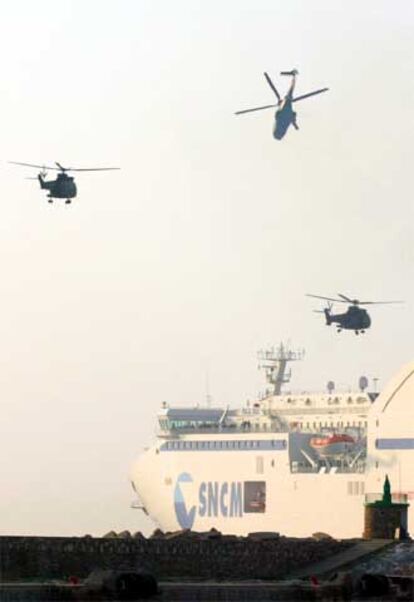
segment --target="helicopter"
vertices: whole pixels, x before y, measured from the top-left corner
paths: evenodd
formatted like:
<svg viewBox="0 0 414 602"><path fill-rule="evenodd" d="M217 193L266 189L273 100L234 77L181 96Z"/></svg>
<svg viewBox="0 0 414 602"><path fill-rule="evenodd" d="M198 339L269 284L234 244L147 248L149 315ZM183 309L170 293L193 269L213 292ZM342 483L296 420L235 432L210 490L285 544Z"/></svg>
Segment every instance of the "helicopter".
<svg viewBox="0 0 414 602"><path fill-rule="evenodd" d="M66 199L65 204L70 204L72 199L77 196L77 188L73 177L68 175L67 172L104 171L121 169L117 167L95 168L69 168L63 167L60 163L55 162L56 167L50 167L31 164L13 161L8 162L10 163L22 166L37 168L42 169L36 178L28 178L31 179L38 179L41 188L49 191L48 195L47 195L49 203L53 203L53 199ZM55 180L46 180L47 174L47 170L54 170L59 172Z"/></svg>
<svg viewBox="0 0 414 602"><path fill-rule="evenodd" d="M291 124L296 130L300 129L297 123L296 114L291 107L293 103L311 96L319 94L329 90L329 88L324 88L293 98L298 70L294 69L290 71L282 71L280 75L293 77L290 87L286 95L283 100L268 74L263 72L267 82L277 98L278 103L254 108L237 111L234 115L239 115L247 113L275 107L277 108L273 130L273 137L280 141L285 135Z"/></svg>
<svg viewBox="0 0 414 602"><path fill-rule="evenodd" d="M338 293L339 299L330 298L323 296L311 294L307 294L306 296L328 301L328 307L321 310L314 310L316 313L325 313L326 325L337 324L337 332L341 332L343 329L350 330L354 330L356 335L363 334L371 325L371 319L366 309L359 306L363 305L384 304L402 303L402 301L360 301L357 299L352 299L345 295ZM348 303L349 305L346 312L338 314L332 314L333 303Z"/></svg>

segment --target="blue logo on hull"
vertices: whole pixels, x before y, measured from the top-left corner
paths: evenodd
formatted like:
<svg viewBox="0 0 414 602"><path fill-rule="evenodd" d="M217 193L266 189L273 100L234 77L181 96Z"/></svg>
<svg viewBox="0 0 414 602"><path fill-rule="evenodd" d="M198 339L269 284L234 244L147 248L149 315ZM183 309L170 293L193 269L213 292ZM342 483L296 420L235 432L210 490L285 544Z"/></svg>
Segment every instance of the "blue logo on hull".
<svg viewBox="0 0 414 602"><path fill-rule="evenodd" d="M186 472L180 474L177 480L174 492L174 506L177 520L182 529L191 529L194 523L195 515L196 511L196 507L192 506L188 512L187 510L185 500L179 483L192 483L193 481L192 476L188 473L184 473Z"/></svg>

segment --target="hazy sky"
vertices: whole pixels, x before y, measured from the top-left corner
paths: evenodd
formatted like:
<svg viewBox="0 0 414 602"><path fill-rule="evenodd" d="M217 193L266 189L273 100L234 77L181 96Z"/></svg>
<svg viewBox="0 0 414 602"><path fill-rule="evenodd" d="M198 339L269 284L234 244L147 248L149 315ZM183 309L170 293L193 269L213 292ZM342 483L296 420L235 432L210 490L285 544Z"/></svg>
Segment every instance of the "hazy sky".
<svg viewBox="0 0 414 602"><path fill-rule="evenodd" d="M0 399L0 534L102 534L111 529L152 530L150 522L128 506L134 497L127 478L132 460L153 440L156 414L162 400L181 405L205 400L207 372L214 403L234 405L256 395L263 383L257 369L256 350L286 340L306 350L306 359L295 367L292 387L319 390L332 378L339 386L354 386L361 374L380 378L380 386L405 362L413 359L413 248L412 150L414 131L414 5L411 1L367 0L60 0L17 1L0 3L0 51L3 58L0 85L1 133L0 170ZM233 111L274 101L262 74L268 70L282 92L289 83L277 73L295 67L299 70L298 93L329 85L330 92L297 105L300 132L290 131L282 142L272 140L272 110L236 118ZM406 299L406 305L373 308L373 327L364 337L326 327L322 316L311 312L320 304L304 296L307 292L332 296L339 292L366 299ZM37 182L24 179L37 171L6 164L8 160L87 167L119 164L121 171L77 176L79 196L71 206L49 205Z"/></svg>

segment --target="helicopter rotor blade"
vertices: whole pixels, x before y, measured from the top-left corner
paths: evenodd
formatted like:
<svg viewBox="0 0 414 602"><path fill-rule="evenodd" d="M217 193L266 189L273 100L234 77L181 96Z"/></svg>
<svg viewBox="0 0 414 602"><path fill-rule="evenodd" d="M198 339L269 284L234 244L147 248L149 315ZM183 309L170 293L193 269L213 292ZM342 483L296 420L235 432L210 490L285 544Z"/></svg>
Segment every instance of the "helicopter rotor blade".
<svg viewBox="0 0 414 602"><path fill-rule="evenodd" d="M235 112L235 115L238 115L247 113L261 110L266 109L273 108L278 106L278 104L271 104L273 105L268 105L254 108L243 110Z"/></svg>
<svg viewBox="0 0 414 602"><path fill-rule="evenodd" d="M329 90L329 88L324 88L296 97L292 99L292 102L294 102L305 99L312 96L322 93Z"/></svg>
<svg viewBox="0 0 414 602"><path fill-rule="evenodd" d="M348 302L341 299L337 299L331 298L324 296L317 295L311 294L306 294L306 296L329 301L336 303L339 303L337 302L343 303Z"/></svg>
<svg viewBox="0 0 414 602"><path fill-rule="evenodd" d="M359 301L358 304L360 305L364 305L383 304L400 304L405 302L402 300L393 300L391 301Z"/></svg>
<svg viewBox="0 0 414 602"><path fill-rule="evenodd" d="M98 171L102 171L119 170L122 168L118 167L106 167L104 168L66 168L65 171L87 172Z"/></svg>
<svg viewBox="0 0 414 602"><path fill-rule="evenodd" d="M338 293L339 296L346 302L350 303L354 305L362 305L383 304L389 304L400 303L404 303L404 301L402 300L380 301L360 301L356 299L351 299L345 295Z"/></svg>
<svg viewBox="0 0 414 602"><path fill-rule="evenodd" d="M344 301L355 304L358 304L359 302L360 301L351 299L345 295L338 293L338 296L342 298Z"/></svg>
<svg viewBox="0 0 414 602"><path fill-rule="evenodd" d="M47 166L43 165L39 165L24 163L22 162L10 161L7 163L13 164L41 169L43 172L45 169L58 171L61 168Z"/></svg>
<svg viewBox="0 0 414 602"><path fill-rule="evenodd" d="M268 74L265 72L264 71L264 75L267 81L267 82L276 96L280 104L281 101L281 98L276 88Z"/></svg>

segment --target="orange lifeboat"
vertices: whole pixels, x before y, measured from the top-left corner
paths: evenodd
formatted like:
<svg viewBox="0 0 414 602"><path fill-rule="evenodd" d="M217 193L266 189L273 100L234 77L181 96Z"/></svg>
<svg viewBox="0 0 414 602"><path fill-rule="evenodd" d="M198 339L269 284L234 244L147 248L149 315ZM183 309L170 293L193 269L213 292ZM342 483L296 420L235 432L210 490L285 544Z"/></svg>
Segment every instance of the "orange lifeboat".
<svg viewBox="0 0 414 602"><path fill-rule="evenodd" d="M352 450L356 443L354 438L346 434L331 434L311 438L310 445L319 455L323 457L344 455Z"/></svg>

